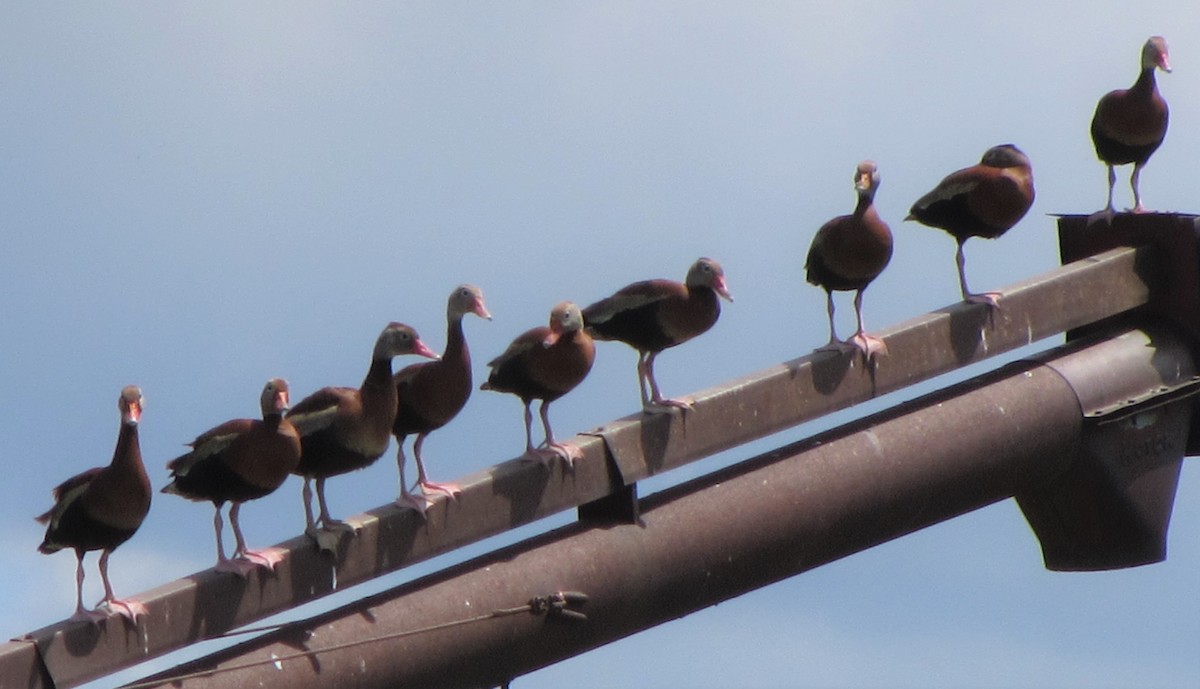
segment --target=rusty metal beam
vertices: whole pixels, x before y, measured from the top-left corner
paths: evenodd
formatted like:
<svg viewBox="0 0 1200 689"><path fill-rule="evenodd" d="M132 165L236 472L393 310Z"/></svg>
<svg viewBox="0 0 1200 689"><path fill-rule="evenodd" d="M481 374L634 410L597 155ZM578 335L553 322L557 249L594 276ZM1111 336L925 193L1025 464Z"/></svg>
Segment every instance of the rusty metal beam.
<svg viewBox="0 0 1200 689"><path fill-rule="evenodd" d="M336 561L318 554L304 537L280 543L287 556L272 577L253 574L247 581L209 569L138 595L150 611L135 631L113 618L99 627L61 622L31 633L46 673L31 669L27 642L0 645L0 676L52 678L50 682L31 682L28 689L65 689L230 630L419 561L558 512L590 503L626 489L638 480L1044 338L1143 306L1164 278L1151 248L1117 248L1004 288L1003 308L991 314L985 307L956 304L880 331L891 353L869 372L856 357L826 353L808 355L694 394L694 410L686 415L629 416L574 439L586 453L572 474L559 464L548 471L535 463L508 461L458 480L464 492L456 501L431 507L424 523L411 512L387 505L349 519L359 530L356 537L343 539Z"/></svg>
<svg viewBox="0 0 1200 689"><path fill-rule="evenodd" d="M1133 331L1089 345L1060 348L1038 362L1022 362L643 499L640 524L593 525L583 521L270 634L151 678L145 685L191 689L228 689L247 686L285 686L291 689L496 686L525 673L897 537L1015 495L1043 492L1080 462L1092 461L1084 454L1088 422L1144 392L1192 384L1194 368L1188 343L1168 332ZM487 614L561 591L585 592L586 622L524 613L486 618ZM1188 430L1183 425L1146 423L1127 429L1137 442L1161 442L1179 462ZM1186 419L1193 400L1172 394ZM1173 485L1150 501L1169 506ZM1124 486L1136 494L1145 490L1136 477ZM446 628L483 612L485 618Z"/></svg>

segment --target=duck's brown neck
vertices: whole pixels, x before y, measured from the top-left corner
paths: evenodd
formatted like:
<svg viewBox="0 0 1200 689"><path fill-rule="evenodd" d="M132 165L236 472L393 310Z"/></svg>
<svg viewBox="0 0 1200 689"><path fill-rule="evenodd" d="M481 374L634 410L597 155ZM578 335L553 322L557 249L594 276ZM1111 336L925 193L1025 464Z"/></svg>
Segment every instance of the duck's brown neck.
<svg viewBox="0 0 1200 689"><path fill-rule="evenodd" d="M394 388L392 377L392 366L390 357L374 358L367 373L362 385L362 389L371 388L383 388L385 387Z"/></svg>
<svg viewBox="0 0 1200 689"><path fill-rule="evenodd" d="M142 467L138 429L136 424L122 423L120 428L112 462L112 466L130 469L137 469Z"/></svg>
<svg viewBox="0 0 1200 689"><path fill-rule="evenodd" d="M554 346L568 346L574 343L583 336L583 330L572 330L568 332L563 332L556 342Z"/></svg>
<svg viewBox="0 0 1200 689"><path fill-rule="evenodd" d="M690 294L690 300L701 313L705 314L704 320L708 320L711 315L714 323L720 312L720 298L715 289L708 286L698 288L694 288Z"/></svg>
<svg viewBox="0 0 1200 689"><path fill-rule="evenodd" d="M873 195L868 193L863 193L858 195L857 203L854 212L855 216L861 217L873 206Z"/></svg>
<svg viewBox="0 0 1200 689"><path fill-rule="evenodd" d="M469 353L465 339L462 322L463 317L461 315L457 317L448 317L447 326L447 337L445 350L443 356L443 361L460 360L464 360L469 361Z"/></svg>
<svg viewBox="0 0 1200 689"><path fill-rule="evenodd" d="M1156 88L1156 79L1155 75L1156 67L1143 68L1137 80L1130 91L1134 93L1147 95L1153 92Z"/></svg>

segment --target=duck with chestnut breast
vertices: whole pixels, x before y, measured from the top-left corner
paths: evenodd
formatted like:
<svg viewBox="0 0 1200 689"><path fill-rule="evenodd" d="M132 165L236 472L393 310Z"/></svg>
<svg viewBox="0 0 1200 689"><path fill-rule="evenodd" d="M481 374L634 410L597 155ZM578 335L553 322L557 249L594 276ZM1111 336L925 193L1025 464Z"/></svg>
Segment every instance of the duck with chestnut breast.
<svg viewBox="0 0 1200 689"><path fill-rule="evenodd" d="M1168 105L1157 89L1155 70L1171 71L1166 41L1160 36L1153 36L1143 45L1139 77L1131 88L1111 91L1101 98L1097 105L1091 124L1091 134L1097 156L1108 166L1108 192L1106 208L1098 214L1111 218L1113 211L1113 193L1115 182L1115 165L1134 164L1130 180L1135 203L1132 212L1137 213L1145 212L1139 189L1140 170L1162 143L1167 132L1169 115Z"/></svg>
<svg viewBox="0 0 1200 689"><path fill-rule="evenodd" d="M233 419L204 432L189 444L193 450L167 463L173 481L161 490L196 501L211 501L215 509L214 524L217 552L216 570L233 572L244 577L257 566L272 570L283 556L278 549L248 550L239 523L239 514L242 503L263 497L275 491L296 467L301 455L300 437L294 426L282 416L289 409L289 389L286 380L275 378L267 382L260 397L261 419ZM231 502L229 518L236 544L232 560L225 555L222 539L222 507L226 501Z"/></svg>
<svg viewBox="0 0 1200 689"><path fill-rule="evenodd" d="M105 592L101 605L120 614L136 624L138 616L145 614L145 605L133 599L117 600L107 572L110 554L137 531L148 512L151 502L151 485L142 461L138 433L143 404L142 393L137 386L126 386L118 399L121 423L113 458L108 466L91 469L68 479L53 490L55 505L36 519L47 526L45 537L38 550L47 554L66 548L74 549L77 559L76 582L77 593L75 613L71 619L97 622L108 615L98 608L90 611L84 608L82 598L85 552L100 549L99 568Z"/></svg>
<svg viewBox="0 0 1200 689"><path fill-rule="evenodd" d="M595 352L593 338L583 329L583 316L578 306L571 302L562 302L552 309L549 325L530 329L516 338L503 353L488 363L491 373L481 389L515 394L523 401L526 442L525 456L545 461L555 455L562 457L569 465L582 456L582 450L573 444L559 442L555 439L548 417L548 405L576 387L587 375L593 364ZM533 399L541 399L540 414L545 434L545 451L533 448L531 437L532 414L530 406Z"/></svg>
<svg viewBox="0 0 1200 689"><path fill-rule="evenodd" d="M413 508L423 515L430 504L429 494L434 491L454 498L462 490L454 483L435 483L428 478L422 456L422 444L431 432L445 425L457 415L465 405L472 391L471 360L463 329L463 317L469 313L490 321L492 317L485 305L482 291L474 285L459 285L450 295L447 305L447 342L441 360L412 364L398 371L393 377L398 395L398 408L392 430L398 445L397 458L400 480L400 495L396 504ZM418 473L419 496L410 491L404 477L405 458L404 443L407 436L416 433L413 452Z"/></svg>
<svg viewBox="0 0 1200 689"><path fill-rule="evenodd" d="M969 303L983 303L996 308L1002 295L998 292L972 293L967 286L963 245L969 237L998 238L1010 229L1027 213L1035 198L1032 168L1029 158L1013 144L993 146L985 152L979 164L949 174L931 191L916 201L905 220L914 220L931 227L942 229L954 237L957 243L956 262L962 298Z"/></svg>
<svg viewBox="0 0 1200 689"><path fill-rule="evenodd" d="M369 369L360 387L325 387L313 393L293 406L285 417L295 426L301 437L301 459L293 472L304 479L303 496L306 520L306 533L315 538L323 549L327 546L321 534L349 529L346 525L330 516L324 493L325 482L330 477L367 467L379 458L387 449L398 404L396 390L392 377L392 358L402 355L414 354L434 359L439 357L423 343L414 328L394 321L386 327L376 340ZM312 483L315 479L320 516L314 521L311 507Z"/></svg>
<svg viewBox="0 0 1200 689"><path fill-rule="evenodd" d="M878 168L873 161L862 161L857 165L854 182L858 198L853 214L836 217L823 225L814 236L806 260L806 278L809 283L823 288L827 295L827 308L830 330L830 341L819 350L843 351L846 347L859 350L869 363L878 355L887 353L886 345L881 339L866 334L862 312L863 294L868 285L879 276L889 263L893 250L893 237L889 227L878 214L873 202L880 180ZM844 343L837 337L834 318L835 310L833 295L834 290L841 291L856 290L854 304L857 321L857 332Z"/></svg>
<svg viewBox="0 0 1200 689"><path fill-rule="evenodd" d="M598 340L614 340L626 343L638 351L637 371L643 409L649 412L672 408L691 409L691 403L685 399L663 399L654 372L655 358L665 349L679 345L709 330L717 321L721 310L719 298L734 301L725 283L723 268L711 258L701 258L692 264L683 283L665 279L655 279L636 282L622 288L612 295L583 309L583 320L588 332Z"/></svg>

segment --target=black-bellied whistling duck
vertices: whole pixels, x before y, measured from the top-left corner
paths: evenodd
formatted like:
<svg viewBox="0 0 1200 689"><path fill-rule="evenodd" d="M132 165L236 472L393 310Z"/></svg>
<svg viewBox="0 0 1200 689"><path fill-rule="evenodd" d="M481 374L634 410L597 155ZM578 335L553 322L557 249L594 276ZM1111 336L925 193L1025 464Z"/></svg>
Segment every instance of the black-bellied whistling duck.
<svg viewBox="0 0 1200 689"><path fill-rule="evenodd" d="M447 306L447 342L441 360L408 365L393 376L398 396L398 408L392 431L398 443L397 457L401 494L396 503L414 508L423 514L429 505L429 492L441 492L452 498L462 491L456 484L436 483L429 480L423 462L421 450L424 440L429 433L445 425L460 412L472 392L472 378L470 353L464 335L462 322L465 315L471 313L488 320L492 318L485 305L482 291L474 285L459 285L450 295ZM404 476L405 457L403 447L406 435L417 434L413 447L421 496L409 492Z"/></svg>
<svg viewBox="0 0 1200 689"><path fill-rule="evenodd" d="M323 549L327 546L321 532L344 530L346 525L330 517L324 493L326 478L370 466L387 450L397 407L396 387L392 379L392 360L395 356L414 354L434 359L439 358L420 339L416 331L409 326L394 322L388 325L376 340L369 369L360 388L328 387L320 389L293 406L286 416L296 427L301 436L302 452L300 461L294 472L304 478L303 495L307 532ZM314 522L311 506L311 482L315 479L320 513Z"/></svg>
<svg viewBox="0 0 1200 689"><path fill-rule="evenodd" d="M525 455L544 461L554 454L559 455L570 465L583 454L579 447L555 440L548 417L549 404L573 389L584 379L592 367L595 351L592 337L583 329L583 318L578 306L570 302L561 302L551 311L549 325L530 329L516 338L502 354L488 363L491 373L481 389L515 394L523 401L526 442ZM541 399L540 414L545 433L546 454L534 449L531 438L532 416L530 406L533 399Z"/></svg>
<svg viewBox="0 0 1200 689"><path fill-rule="evenodd" d="M1166 41L1160 36L1153 36L1143 45L1140 75L1131 88L1111 91L1101 98L1097 105L1091 124L1091 134L1097 155L1108 167L1108 194L1106 208L1099 213L1110 217L1113 213L1113 191L1116 177L1114 166L1134 163L1130 181L1135 203L1132 213L1146 212L1140 197L1139 184L1140 170L1164 140L1168 126L1168 106L1156 87L1155 69L1171 72Z"/></svg>
<svg viewBox="0 0 1200 689"><path fill-rule="evenodd" d="M70 478L53 490L55 504L49 511L37 517L37 521L48 524L45 537L38 550L43 553L52 553L64 548L74 549L77 559L77 603L73 619L98 621L108 614L99 610L87 611L82 604L82 588L84 577L83 561L86 551L101 550L99 569L105 591L102 604L136 623L137 617L145 613L145 606L133 599L117 600L108 577L108 560L111 553L137 531L148 512L151 501L151 485L142 461L137 429L143 406L142 394L137 386L126 386L117 401L122 420L112 462L106 467L93 468Z"/></svg>
<svg viewBox="0 0 1200 689"><path fill-rule="evenodd" d="M827 294L827 310L830 327L830 341L820 349L841 350L848 345L859 349L868 362L876 355L887 353L886 344L878 338L866 334L862 313L862 301L865 288L888 266L893 250L893 238L889 227L880 217L872 201L881 179L874 161L861 161L856 168L855 183L858 200L853 214L839 216L825 223L815 234L806 259L807 282L824 288ZM854 302L857 320L857 332L844 344L837 338L834 320L835 309L832 293L836 291L857 290Z"/></svg>
<svg viewBox="0 0 1200 689"><path fill-rule="evenodd" d="M244 577L255 567L274 568L282 556L278 549L248 550L239 523L240 506L243 502L263 497L277 489L297 466L301 453L300 437L294 426L282 417L289 407L289 390L286 380L275 378L266 383L260 399L262 420L238 419L225 422L203 433L188 445L193 450L167 463L173 480L162 491L198 501L211 501L215 508L214 526L218 558L216 569L232 571ZM229 517L236 543L233 559L227 558L223 549L221 507L227 501L232 502Z"/></svg>
<svg viewBox="0 0 1200 689"><path fill-rule="evenodd" d="M654 374L654 361L658 354L666 349L683 343L709 330L716 322L720 314L720 298L733 301L725 282L723 269L716 260L701 257L690 268L683 283L665 279L657 279L635 282L619 290L614 294L585 308L582 313L586 329L597 339L622 341L639 351L637 369L643 409L647 411L673 407L688 409L692 405L684 399L663 399Z"/></svg>
<svg viewBox="0 0 1200 689"><path fill-rule="evenodd" d="M965 275L965 259L963 247L966 240L974 236L992 239L999 237L1016 224L1030 208L1036 196L1030 159L1014 145L1004 144L987 149L979 164L952 173L914 204L905 220L915 220L927 226L943 229L957 240L956 261L962 297L968 303L983 303L993 307L998 305L1001 294L994 292L977 294L969 291Z"/></svg>

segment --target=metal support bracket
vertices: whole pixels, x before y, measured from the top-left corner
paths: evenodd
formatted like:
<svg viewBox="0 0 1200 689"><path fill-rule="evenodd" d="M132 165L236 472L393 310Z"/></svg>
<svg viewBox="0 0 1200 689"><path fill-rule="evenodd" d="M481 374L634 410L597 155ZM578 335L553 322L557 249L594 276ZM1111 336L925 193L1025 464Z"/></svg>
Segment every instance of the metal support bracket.
<svg viewBox="0 0 1200 689"><path fill-rule="evenodd" d="M577 513L580 521L607 523L618 523L641 524L640 509L636 480L629 480L631 474L635 476L644 472L644 467L640 460L641 454L619 452L617 443L612 442L605 427L581 434L598 437L602 440L605 450L605 463L612 484L623 486L606 496L578 506ZM640 458L636 462L629 457ZM622 457L628 458L623 464Z"/></svg>
<svg viewBox="0 0 1200 689"><path fill-rule="evenodd" d="M1161 328L1129 332L1093 348L1089 359L1066 357L1046 363L1069 383L1078 398L1084 422L1078 456L1069 469L1042 488L1015 496L1041 544L1046 568L1058 571L1085 571L1115 569L1159 562L1166 558L1166 536L1175 494L1192 424L1195 395L1200 392L1200 378L1196 377L1187 342Z"/></svg>
<svg viewBox="0 0 1200 689"><path fill-rule="evenodd" d="M1186 332L1195 342L1200 342L1200 216L1185 214L1138 214L1122 213L1115 215L1110 224L1100 220L1093 222L1086 215L1063 215L1058 217L1060 256L1063 264L1088 258L1117 247L1154 246L1160 259L1140 266L1138 270L1159 270L1168 277L1162 287L1153 291L1147 308L1150 312L1167 318ZM1068 341L1104 325L1102 321L1067 333Z"/></svg>

